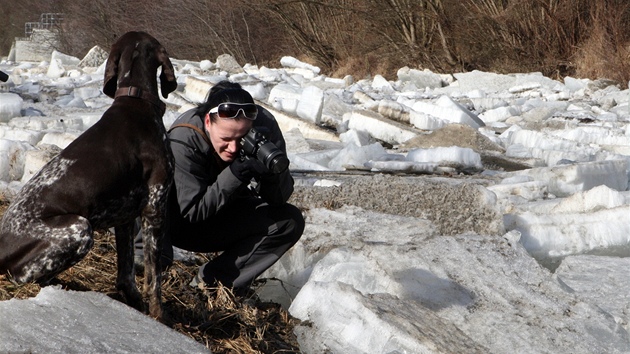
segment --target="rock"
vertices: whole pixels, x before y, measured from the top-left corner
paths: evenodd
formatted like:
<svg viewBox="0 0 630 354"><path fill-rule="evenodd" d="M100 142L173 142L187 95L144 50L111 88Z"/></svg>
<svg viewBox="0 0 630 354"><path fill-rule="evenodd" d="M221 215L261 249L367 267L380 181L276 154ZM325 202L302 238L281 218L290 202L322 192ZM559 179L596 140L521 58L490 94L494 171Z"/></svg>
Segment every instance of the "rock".
<svg viewBox="0 0 630 354"><path fill-rule="evenodd" d="M107 60L108 56L108 52L98 46L94 46L78 64L79 67L98 67L103 64Z"/></svg>

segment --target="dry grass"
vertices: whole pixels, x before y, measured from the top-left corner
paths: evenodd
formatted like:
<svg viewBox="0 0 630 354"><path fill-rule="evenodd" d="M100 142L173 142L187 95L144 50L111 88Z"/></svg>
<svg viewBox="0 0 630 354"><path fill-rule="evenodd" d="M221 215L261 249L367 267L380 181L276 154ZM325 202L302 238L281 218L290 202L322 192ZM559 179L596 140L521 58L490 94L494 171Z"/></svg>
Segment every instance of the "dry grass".
<svg viewBox="0 0 630 354"><path fill-rule="evenodd" d="M629 23L630 4L623 4L613 7L603 3L597 3L596 10L593 15L594 26L585 40L574 54L576 65L576 75L580 77L601 78L611 79L625 86L630 79L630 47L627 28Z"/></svg>
<svg viewBox="0 0 630 354"><path fill-rule="evenodd" d="M300 353L293 329L297 322L279 304L244 298L236 298L228 288L208 289L191 288L188 284L197 270L198 264L186 264L176 261L163 277L163 300L166 320L166 324L181 333L190 337L206 346L214 353ZM55 282L65 289L79 291L95 291L104 293L117 300L122 300L115 288L116 266L115 240L113 234L106 232L95 233L95 243L93 249L81 262L59 275ZM4 275L0 275L0 300L17 299L24 299L36 296L40 289L38 284L15 285ZM137 283L142 285L142 276L137 276ZM4 213L5 203L0 208L0 213Z"/></svg>

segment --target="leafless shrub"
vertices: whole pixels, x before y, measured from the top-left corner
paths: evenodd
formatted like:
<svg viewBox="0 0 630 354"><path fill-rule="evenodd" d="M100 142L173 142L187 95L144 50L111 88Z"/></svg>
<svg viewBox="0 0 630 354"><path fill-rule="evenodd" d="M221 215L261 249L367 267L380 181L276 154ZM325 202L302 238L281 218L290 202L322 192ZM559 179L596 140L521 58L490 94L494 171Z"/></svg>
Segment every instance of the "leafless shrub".
<svg viewBox="0 0 630 354"><path fill-rule="evenodd" d="M625 85L630 79L630 34L628 30L630 26L630 4L615 2L616 4L602 1L595 3L595 8L592 14L592 29L585 40L580 46L574 55L576 66L576 76L584 77L612 79Z"/></svg>
<svg viewBox="0 0 630 354"><path fill-rule="evenodd" d="M540 71L548 75L564 74L572 69L569 59L574 50L583 38L588 23L583 14L588 12L589 2L585 1L552 0L548 1L532 0L524 2L493 0L474 1L470 0L464 3L465 15L458 25L459 30L464 33L459 39L461 48L470 43L469 48L461 53L471 63L477 68L485 70L492 68L498 71Z"/></svg>

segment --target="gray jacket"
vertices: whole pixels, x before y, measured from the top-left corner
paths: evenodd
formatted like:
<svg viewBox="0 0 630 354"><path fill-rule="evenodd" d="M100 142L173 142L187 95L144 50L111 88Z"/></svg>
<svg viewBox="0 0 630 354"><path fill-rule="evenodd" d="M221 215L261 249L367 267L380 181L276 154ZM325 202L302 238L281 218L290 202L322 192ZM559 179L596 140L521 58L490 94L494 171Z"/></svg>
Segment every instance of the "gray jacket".
<svg viewBox="0 0 630 354"><path fill-rule="evenodd" d="M198 131L188 127L174 127L182 123L194 125L203 131L206 135L203 122L203 117L196 115L196 109L191 109L180 116L172 125L168 135L175 162L174 182L169 200L170 219L175 222L173 226L176 230L178 222L193 223L203 221L215 215L224 206L238 196L244 196L253 194L245 184L237 179L228 167L229 163L223 162L214 151L213 147L207 143ZM255 192L265 201L272 205L283 204L288 200L293 191L293 179L288 169L281 174L265 176L258 182ZM286 153L286 144L275 118L268 110L258 106L259 112L257 118L254 122L254 126L279 148Z"/></svg>

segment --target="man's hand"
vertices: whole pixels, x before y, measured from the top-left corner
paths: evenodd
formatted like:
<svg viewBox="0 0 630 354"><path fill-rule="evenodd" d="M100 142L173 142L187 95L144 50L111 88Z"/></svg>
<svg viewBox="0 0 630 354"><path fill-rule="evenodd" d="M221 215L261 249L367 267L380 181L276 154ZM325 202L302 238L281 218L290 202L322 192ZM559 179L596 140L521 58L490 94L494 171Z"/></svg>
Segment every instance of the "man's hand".
<svg viewBox="0 0 630 354"><path fill-rule="evenodd" d="M250 182L252 178L256 178L266 174L270 173L269 169L261 162L257 159L253 158L249 158L245 159L237 159L232 162L229 167L232 172L241 182L246 183Z"/></svg>

